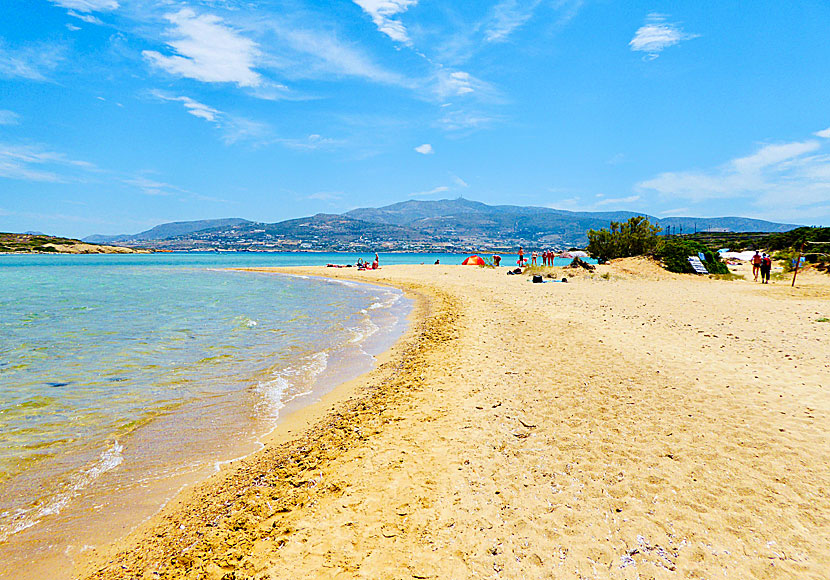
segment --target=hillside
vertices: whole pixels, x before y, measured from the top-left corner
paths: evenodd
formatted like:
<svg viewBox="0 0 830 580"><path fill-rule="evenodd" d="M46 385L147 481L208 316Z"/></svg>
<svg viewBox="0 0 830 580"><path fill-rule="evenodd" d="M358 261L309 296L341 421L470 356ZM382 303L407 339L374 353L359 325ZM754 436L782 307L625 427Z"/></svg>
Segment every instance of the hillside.
<svg viewBox="0 0 830 580"><path fill-rule="evenodd" d="M235 218L163 224L141 233L127 236L89 236L88 241L103 240L131 245L143 245L172 250L244 250L279 251L302 250L363 251L456 251L479 250L508 251L522 245L531 248L563 248L586 245L586 230L607 227L611 221L623 221L640 214L633 212L575 212L544 207L503 205L491 206L480 202L460 198L452 200L417 201L411 200L376 208L360 208L341 214L321 214L269 224ZM735 217L717 218L658 218L644 214L654 223L693 231L716 230L782 232L798 226Z"/></svg>
<svg viewBox="0 0 830 580"><path fill-rule="evenodd" d="M56 237L40 234L34 235L30 234L0 233L0 253L57 253L80 254L96 254L149 253L151 250L144 249L86 243L78 239Z"/></svg>
<svg viewBox="0 0 830 580"><path fill-rule="evenodd" d="M84 238L83 242L98 243L132 242L146 240L160 240L187 235L195 232L244 224L252 222L239 218L220 219L174 222L166 223L136 234L110 235L94 235Z"/></svg>

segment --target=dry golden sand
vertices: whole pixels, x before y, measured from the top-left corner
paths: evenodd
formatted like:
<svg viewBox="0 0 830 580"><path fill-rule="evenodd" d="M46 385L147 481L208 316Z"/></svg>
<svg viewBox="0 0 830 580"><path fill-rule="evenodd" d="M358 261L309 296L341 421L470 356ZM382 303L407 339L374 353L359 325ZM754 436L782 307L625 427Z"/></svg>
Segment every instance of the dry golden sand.
<svg viewBox="0 0 830 580"><path fill-rule="evenodd" d="M82 573L92 578L727 578L827 578L830 574L830 322L815 322L830 315L830 277L806 274L800 288L671 275L644 261L628 260L572 277L570 283L531 284L525 276L506 276L504 270L454 266L392 266L372 273L318 268L292 271L394 284L420 297L416 324L383 364L290 422L263 452L239 462L167 508L159 517L108 551L92 555Z"/></svg>

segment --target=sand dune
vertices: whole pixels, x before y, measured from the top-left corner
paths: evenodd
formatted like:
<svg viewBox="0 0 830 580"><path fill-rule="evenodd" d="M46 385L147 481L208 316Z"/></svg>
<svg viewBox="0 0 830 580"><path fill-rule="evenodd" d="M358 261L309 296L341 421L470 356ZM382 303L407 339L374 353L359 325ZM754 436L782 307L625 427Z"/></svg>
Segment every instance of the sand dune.
<svg viewBox="0 0 830 580"><path fill-rule="evenodd" d="M110 549L93 554L81 570L82 577L108 578L826 578L830 565L830 323L817 321L830 316L830 277L808 276L801 288L673 275L631 260L574 276L569 283L531 284L525 276L505 276L505 270L447 266L392 266L373 273L294 268L290 271L395 284L420 298L412 330L375 371L337 390L320 404L292 417L263 452L236 464L171 505L159 517Z"/></svg>

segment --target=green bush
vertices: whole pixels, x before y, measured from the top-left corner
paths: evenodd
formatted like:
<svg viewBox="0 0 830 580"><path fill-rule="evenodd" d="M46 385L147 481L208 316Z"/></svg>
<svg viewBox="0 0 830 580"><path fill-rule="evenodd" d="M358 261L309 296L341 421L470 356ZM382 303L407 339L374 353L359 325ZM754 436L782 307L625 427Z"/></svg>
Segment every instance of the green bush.
<svg viewBox="0 0 830 580"><path fill-rule="evenodd" d="M587 234L589 243L586 249L588 253L597 258L605 260L618 258L652 254L659 244L659 238L657 234L661 231L661 227L651 224L643 215L630 218L627 222L611 222L610 229L588 230Z"/></svg>
<svg viewBox="0 0 830 580"><path fill-rule="evenodd" d="M687 258L703 253L705 258L703 262L710 274L729 274L728 266L721 261L719 255L699 242L691 240L678 238L670 238L662 241L654 255L661 260L665 268L672 272L683 273L695 273Z"/></svg>

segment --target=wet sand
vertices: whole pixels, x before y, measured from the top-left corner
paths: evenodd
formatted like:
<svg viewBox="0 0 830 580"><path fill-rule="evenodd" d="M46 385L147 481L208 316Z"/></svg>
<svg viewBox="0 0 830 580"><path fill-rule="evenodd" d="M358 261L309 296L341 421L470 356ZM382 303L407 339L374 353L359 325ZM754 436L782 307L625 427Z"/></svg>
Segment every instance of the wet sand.
<svg viewBox="0 0 830 580"><path fill-rule="evenodd" d="M830 322L817 322L830 316L830 276L805 273L794 290L783 280L770 285L672 275L643 260L625 260L589 273L578 272L566 283L531 284L525 276L506 276L502 270L454 266L393 266L370 272L309 268L280 270L401 286L418 299L411 329L372 372L334 390L320 403L294 413L262 451L236 463L176 500L146 525L108 549L90 553L78 576L93 578L823 578L830 567Z"/></svg>

